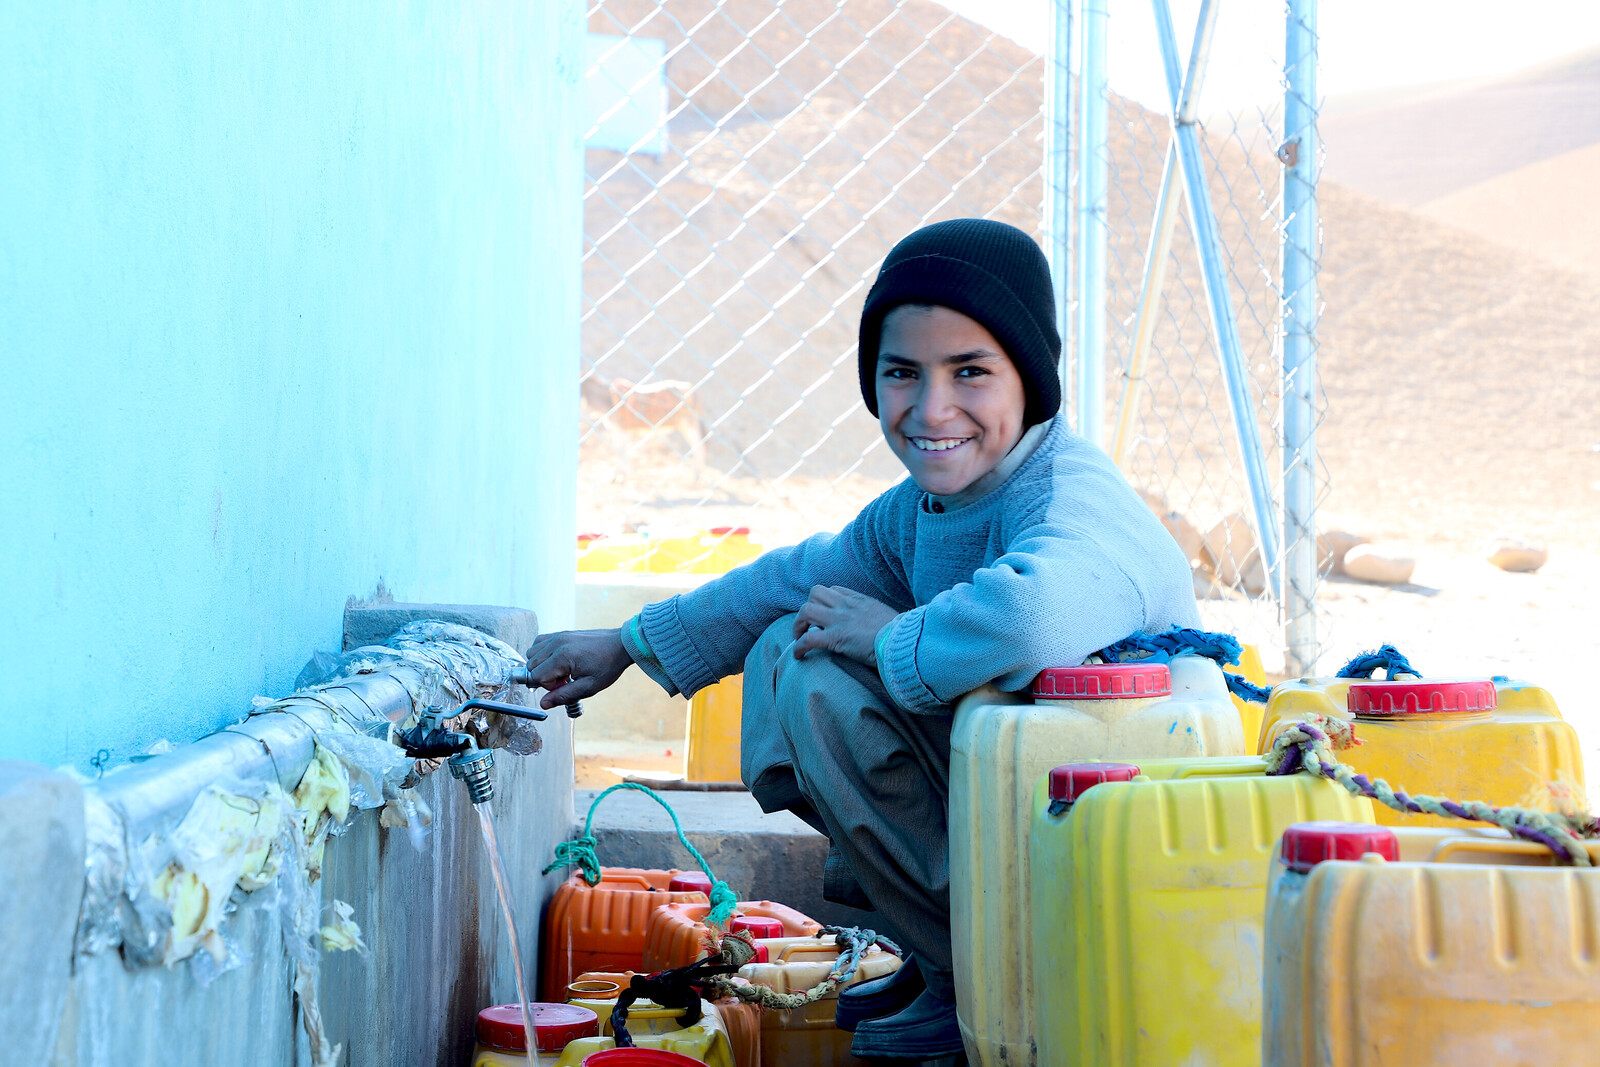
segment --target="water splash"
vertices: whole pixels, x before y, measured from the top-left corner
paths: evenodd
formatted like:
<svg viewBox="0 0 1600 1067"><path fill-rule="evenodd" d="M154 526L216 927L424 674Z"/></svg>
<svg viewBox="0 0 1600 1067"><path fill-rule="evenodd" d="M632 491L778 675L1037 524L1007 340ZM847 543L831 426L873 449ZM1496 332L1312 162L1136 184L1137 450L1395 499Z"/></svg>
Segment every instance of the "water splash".
<svg viewBox="0 0 1600 1067"><path fill-rule="evenodd" d="M525 1030L526 1056L529 1067L538 1067L537 1037L515 923L509 882L499 849L491 802L485 801L474 806L485 845L490 861L493 878L505 918L515 975L516 988L521 1006Z"/></svg>

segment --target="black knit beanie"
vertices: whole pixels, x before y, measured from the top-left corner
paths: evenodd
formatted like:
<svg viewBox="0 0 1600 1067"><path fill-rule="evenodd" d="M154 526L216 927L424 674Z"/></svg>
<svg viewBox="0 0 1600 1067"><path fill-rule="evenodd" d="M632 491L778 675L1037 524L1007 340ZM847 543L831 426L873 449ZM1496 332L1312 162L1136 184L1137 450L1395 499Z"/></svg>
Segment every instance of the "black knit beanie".
<svg viewBox="0 0 1600 1067"><path fill-rule="evenodd" d="M943 306L964 314L982 324L999 341L1022 376L1026 396L1025 427L1047 421L1059 411L1061 390L1058 367L1061 343L1055 324L1055 302L1047 260L1037 244L1019 228L988 219L959 219L932 224L914 231L891 250L865 300L859 331L859 369L862 394L868 410L877 417L876 366L883 318L896 306L911 303Z"/></svg>

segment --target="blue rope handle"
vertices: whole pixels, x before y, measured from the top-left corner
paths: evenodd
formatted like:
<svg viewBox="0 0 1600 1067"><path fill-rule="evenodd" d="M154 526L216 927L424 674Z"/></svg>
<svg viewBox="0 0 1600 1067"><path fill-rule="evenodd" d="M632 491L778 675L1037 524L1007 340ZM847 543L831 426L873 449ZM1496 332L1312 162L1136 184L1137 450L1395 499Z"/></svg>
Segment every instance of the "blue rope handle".
<svg viewBox="0 0 1600 1067"><path fill-rule="evenodd" d="M1422 677L1420 673L1412 666L1407 657L1392 645L1386 644L1375 651L1358 654L1339 670L1336 678L1370 679L1378 668L1386 670L1386 677L1391 680L1401 673Z"/></svg>
<svg viewBox="0 0 1600 1067"><path fill-rule="evenodd" d="M1239 663L1243 651L1240 642L1231 635L1181 627L1173 627L1159 634L1136 633L1105 648L1098 654L1109 662L1123 662L1130 653L1141 652L1148 655L1136 658L1153 662L1168 662L1182 655L1196 655L1213 660L1220 668ZM1272 689L1254 684L1242 676L1223 670L1223 675L1230 692L1241 699L1264 704L1268 701Z"/></svg>
<svg viewBox="0 0 1600 1067"><path fill-rule="evenodd" d="M608 796L620 790L640 791L659 804L671 818L679 840L691 856L713 883L709 897L712 908L705 921L710 926L723 930L732 915L738 898L726 883L716 878L705 858L687 838L677 815L664 799L648 787L634 783L622 783L606 789L594 799L587 814L583 835L574 840L558 843L554 851L554 860L541 872L547 874L572 866L579 866L586 883L591 886L598 884L602 876L596 850L596 840L592 832L592 823L597 806Z"/></svg>

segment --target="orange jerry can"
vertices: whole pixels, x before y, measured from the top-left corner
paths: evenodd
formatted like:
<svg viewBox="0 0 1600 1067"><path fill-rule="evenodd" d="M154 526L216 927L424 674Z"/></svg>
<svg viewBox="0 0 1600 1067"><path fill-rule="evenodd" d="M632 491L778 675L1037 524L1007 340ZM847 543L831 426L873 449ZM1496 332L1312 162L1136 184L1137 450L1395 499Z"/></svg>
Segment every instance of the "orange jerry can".
<svg viewBox="0 0 1600 1067"><path fill-rule="evenodd" d="M710 911L710 903L673 903L656 909L647 919L642 969L650 972L686 966L709 954L708 947L711 931L703 920ZM787 937L815 937L821 929L821 925L793 908L772 901L744 901L736 904L735 913L729 924L730 932L747 930L754 936L758 961L764 961L767 947L764 942Z"/></svg>
<svg viewBox="0 0 1600 1067"><path fill-rule="evenodd" d="M642 971L648 921L652 912L665 904L700 904L708 909L710 881L702 872L603 867L601 882L591 887L577 871L555 892L549 908L541 954L540 981L541 995L545 1001L562 1002L568 999L567 987L576 975L588 971Z"/></svg>

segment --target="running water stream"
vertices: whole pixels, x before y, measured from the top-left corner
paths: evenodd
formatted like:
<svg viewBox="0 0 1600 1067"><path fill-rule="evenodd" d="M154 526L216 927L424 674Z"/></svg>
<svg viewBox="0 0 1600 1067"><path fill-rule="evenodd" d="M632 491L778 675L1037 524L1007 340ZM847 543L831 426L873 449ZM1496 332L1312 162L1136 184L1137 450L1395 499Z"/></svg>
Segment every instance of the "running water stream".
<svg viewBox="0 0 1600 1067"><path fill-rule="evenodd" d="M509 882L498 846L491 801L474 805L477 814L482 835L490 861L493 878L505 918L515 975L516 988L521 1006L525 1030L526 1056L529 1067L538 1067L537 1041L514 916L514 910Z"/></svg>

